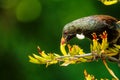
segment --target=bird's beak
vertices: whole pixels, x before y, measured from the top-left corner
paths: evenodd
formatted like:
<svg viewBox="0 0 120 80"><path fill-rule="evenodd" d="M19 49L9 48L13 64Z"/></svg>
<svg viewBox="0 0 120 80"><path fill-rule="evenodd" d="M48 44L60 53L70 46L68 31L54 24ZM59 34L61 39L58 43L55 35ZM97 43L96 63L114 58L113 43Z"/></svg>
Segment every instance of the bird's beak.
<svg viewBox="0 0 120 80"><path fill-rule="evenodd" d="M62 36L60 44L60 49L63 55L67 55L67 53L65 49L67 42L70 40L74 37L76 36L72 34L73 35L66 36Z"/></svg>
<svg viewBox="0 0 120 80"><path fill-rule="evenodd" d="M61 38L61 42L62 46L64 44L66 44L67 40L63 37Z"/></svg>

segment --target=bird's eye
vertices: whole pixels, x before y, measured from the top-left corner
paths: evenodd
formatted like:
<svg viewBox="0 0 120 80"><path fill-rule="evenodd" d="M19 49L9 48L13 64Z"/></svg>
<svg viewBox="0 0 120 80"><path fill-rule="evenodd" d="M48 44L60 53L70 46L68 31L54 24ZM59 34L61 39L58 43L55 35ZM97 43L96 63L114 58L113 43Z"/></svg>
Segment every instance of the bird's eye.
<svg viewBox="0 0 120 80"><path fill-rule="evenodd" d="M68 31L65 31L64 34L68 34Z"/></svg>

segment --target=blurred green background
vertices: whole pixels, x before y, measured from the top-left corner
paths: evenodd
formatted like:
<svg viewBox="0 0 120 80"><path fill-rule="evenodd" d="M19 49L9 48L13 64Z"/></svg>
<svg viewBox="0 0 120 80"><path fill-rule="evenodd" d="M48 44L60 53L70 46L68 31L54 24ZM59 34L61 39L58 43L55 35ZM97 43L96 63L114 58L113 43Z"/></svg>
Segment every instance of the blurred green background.
<svg viewBox="0 0 120 80"><path fill-rule="evenodd" d="M83 63L72 65L70 65L66 67L60 67L59 64L55 65L52 65L47 68L43 65L39 65L33 64L29 62L28 55L32 55L32 53L34 53L38 54L37 49L38 44L41 48L41 49L46 51L47 52L54 52L60 54L61 54L59 49L62 29L65 24L73 20L86 16L98 14L105 14L113 16L119 19L120 19L120 3L114 4L116 5L107 6L103 5L100 1L96 0L0 0L0 80L84 80L84 77L83 72L85 68L89 73L95 75L98 80L101 76L103 78L107 78L111 79L112 78L101 61L88 63ZM77 44L81 46L85 51L85 52L89 52L89 42L88 40L80 41L72 40L71 43ZM120 69L117 65L116 63L107 62L109 63L109 67L114 71L116 75L120 78Z"/></svg>

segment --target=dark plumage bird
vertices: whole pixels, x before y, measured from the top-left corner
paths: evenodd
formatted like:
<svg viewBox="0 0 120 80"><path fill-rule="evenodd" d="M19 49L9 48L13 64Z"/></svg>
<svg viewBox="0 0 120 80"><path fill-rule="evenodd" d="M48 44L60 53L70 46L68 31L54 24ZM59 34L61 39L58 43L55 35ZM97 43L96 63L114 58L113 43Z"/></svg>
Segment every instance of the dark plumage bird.
<svg viewBox="0 0 120 80"><path fill-rule="evenodd" d="M76 34L81 34L86 35L84 36L90 39L92 39L92 35L90 35L94 32L98 35L102 34L104 31L107 31L108 35L108 42L111 44L115 44L113 43L117 44L116 43L120 45L120 23L116 18L106 15L94 15L92 16L84 17L73 21L69 23L64 26L62 34L63 38L65 38L66 42L67 42L72 39L72 38L76 36Z"/></svg>
<svg viewBox="0 0 120 80"><path fill-rule="evenodd" d="M76 34L82 34L86 37L90 39L92 39L92 35L91 34L95 32L98 36L99 35L103 33L105 31L107 32L108 36L108 41L110 45L116 44L120 45L120 22L115 18L111 16L105 15L94 15L92 16L84 17L73 21L69 23L64 26L62 34L62 38L64 38L64 41L61 43L66 43L73 38L76 37ZM101 41L100 39L99 41Z"/></svg>

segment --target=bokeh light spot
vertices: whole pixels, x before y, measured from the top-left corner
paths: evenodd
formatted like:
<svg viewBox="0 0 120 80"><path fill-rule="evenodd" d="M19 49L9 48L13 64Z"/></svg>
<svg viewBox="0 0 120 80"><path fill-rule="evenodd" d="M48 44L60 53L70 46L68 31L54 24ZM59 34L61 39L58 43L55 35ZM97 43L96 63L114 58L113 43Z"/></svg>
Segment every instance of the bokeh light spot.
<svg viewBox="0 0 120 80"><path fill-rule="evenodd" d="M30 22L36 20L40 15L41 9L41 5L39 1L37 0L24 0L20 2L16 9L16 16L19 21L24 22Z"/></svg>

